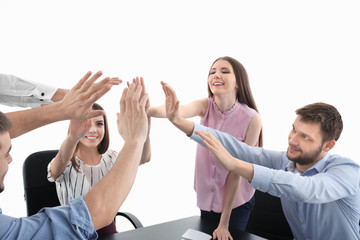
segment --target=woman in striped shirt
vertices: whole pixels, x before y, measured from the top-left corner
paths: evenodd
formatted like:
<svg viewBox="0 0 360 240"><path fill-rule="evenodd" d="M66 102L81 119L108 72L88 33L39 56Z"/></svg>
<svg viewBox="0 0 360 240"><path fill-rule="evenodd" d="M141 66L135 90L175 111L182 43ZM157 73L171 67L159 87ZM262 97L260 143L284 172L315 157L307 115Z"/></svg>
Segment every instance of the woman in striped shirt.
<svg viewBox="0 0 360 240"><path fill-rule="evenodd" d="M109 149L109 133L106 114L87 120L70 120L69 132L66 138L63 142L57 155L48 165L48 180L52 182L55 180L58 197L61 205L65 205L69 204L71 200L84 195L108 173L113 166L118 156L118 152L113 150ZM149 134L142 154L141 164L149 161L151 154ZM116 227L114 222L108 226L98 230L98 235L101 236L116 233ZM100 105L95 103L92 108L95 110L104 110Z"/></svg>

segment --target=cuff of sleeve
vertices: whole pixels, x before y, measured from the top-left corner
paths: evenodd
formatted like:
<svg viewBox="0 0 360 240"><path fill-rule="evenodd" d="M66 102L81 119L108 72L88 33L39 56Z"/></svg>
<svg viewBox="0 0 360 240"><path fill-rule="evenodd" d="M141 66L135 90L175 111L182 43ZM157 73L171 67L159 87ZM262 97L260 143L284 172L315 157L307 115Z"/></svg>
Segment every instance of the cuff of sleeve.
<svg viewBox="0 0 360 240"><path fill-rule="evenodd" d="M35 88L32 94L36 97L40 99L46 100L48 102L52 102L51 99L54 95L58 88L57 88L43 84L37 83Z"/></svg>
<svg viewBox="0 0 360 240"><path fill-rule="evenodd" d="M268 192L270 189L270 185L272 177L272 170L269 168L254 164L253 165L254 169L254 173L253 178L250 184L252 185L254 189L259 190L263 192Z"/></svg>
<svg viewBox="0 0 360 240"><path fill-rule="evenodd" d="M194 129L192 134L190 135L190 139L191 139L202 145L203 145L203 140L199 135L195 134L195 131L200 131L205 130L207 129L203 126L199 124L194 122Z"/></svg>
<svg viewBox="0 0 360 240"><path fill-rule="evenodd" d="M95 232L93 222L92 222L90 213L86 204L82 196L71 201L69 205L70 205L70 219L71 223L80 228L84 230L87 234L86 234L88 239L92 239L93 237L97 238L97 233Z"/></svg>

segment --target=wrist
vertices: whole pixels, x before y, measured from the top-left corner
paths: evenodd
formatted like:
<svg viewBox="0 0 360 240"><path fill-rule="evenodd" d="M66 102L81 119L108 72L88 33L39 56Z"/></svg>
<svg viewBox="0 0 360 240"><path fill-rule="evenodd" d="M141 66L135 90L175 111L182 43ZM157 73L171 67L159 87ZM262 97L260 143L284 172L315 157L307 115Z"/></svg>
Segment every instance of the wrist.
<svg viewBox="0 0 360 240"><path fill-rule="evenodd" d="M79 137L70 133L69 133L67 137L68 141L71 143L76 144L80 141L81 137Z"/></svg>
<svg viewBox="0 0 360 240"><path fill-rule="evenodd" d="M171 120L170 120L172 124L182 131L188 136L191 136L192 132L193 134L194 127L194 123L181 117L177 117Z"/></svg>
<svg viewBox="0 0 360 240"><path fill-rule="evenodd" d="M224 224L220 222L221 223L219 223L217 228L220 229L226 229L227 230L229 226L227 225L229 224Z"/></svg>

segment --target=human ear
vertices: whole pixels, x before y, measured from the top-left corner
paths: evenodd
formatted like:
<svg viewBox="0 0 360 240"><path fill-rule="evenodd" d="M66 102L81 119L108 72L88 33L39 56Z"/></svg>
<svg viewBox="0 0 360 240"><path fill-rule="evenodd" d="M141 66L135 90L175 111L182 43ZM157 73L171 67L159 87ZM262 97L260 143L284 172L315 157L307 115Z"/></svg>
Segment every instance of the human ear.
<svg viewBox="0 0 360 240"><path fill-rule="evenodd" d="M334 139L332 140L330 140L325 143L324 146L323 150L327 152L328 152L335 146L336 142Z"/></svg>

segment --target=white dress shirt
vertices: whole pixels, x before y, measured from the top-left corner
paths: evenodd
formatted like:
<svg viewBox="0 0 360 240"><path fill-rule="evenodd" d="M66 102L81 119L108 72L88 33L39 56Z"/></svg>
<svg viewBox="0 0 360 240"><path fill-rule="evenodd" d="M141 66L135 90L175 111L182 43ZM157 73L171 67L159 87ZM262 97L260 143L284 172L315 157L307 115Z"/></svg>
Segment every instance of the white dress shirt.
<svg viewBox="0 0 360 240"><path fill-rule="evenodd" d="M33 108L41 106L43 104L49 104L54 102L51 99L57 90L58 89L47 85L24 80L18 77L12 75L2 74L0 72L0 104L11 106L25 107L29 107Z"/></svg>

